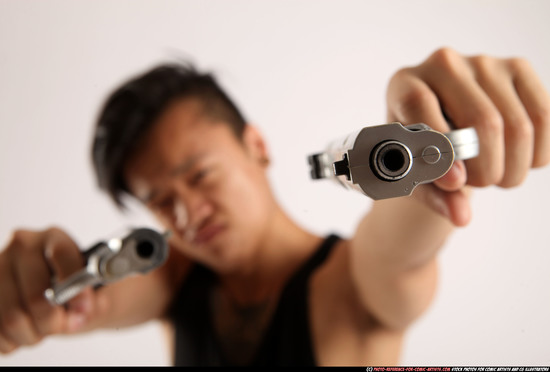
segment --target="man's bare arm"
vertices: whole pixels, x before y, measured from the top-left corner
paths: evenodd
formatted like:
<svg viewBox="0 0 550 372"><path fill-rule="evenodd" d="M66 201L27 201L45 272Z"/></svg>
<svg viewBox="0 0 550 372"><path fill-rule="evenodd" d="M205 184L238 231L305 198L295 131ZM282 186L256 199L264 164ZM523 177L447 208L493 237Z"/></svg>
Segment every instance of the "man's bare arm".
<svg viewBox="0 0 550 372"><path fill-rule="evenodd" d="M191 261L176 249L171 248L170 255L164 265L145 275L138 275L124 279L106 286L97 291L96 312L91 314L89 321L85 322L79 331L81 332L97 328L119 328L131 326L155 319L164 319L168 315L169 307L174 297L175 292L179 289L186 274L191 266Z"/></svg>
<svg viewBox="0 0 550 372"><path fill-rule="evenodd" d="M160 268L147 275L128 278L96 290L88 288L63 306L53 306L45 299L44 292L51 284L52 275L58 280L62 280L83 267L84 260L75 242L63 231L56 227L41 231L20 230L15 232L5 248L0 253L0 334L0 353L9 353L22 346L36 344L49 335L58 334L74 334L102 327L122 327L137 324L147 320L164 316L174 293L184 276L189 265L189 261L172 249L167 262Z"/></svg>
<svg viewBox="0 0 550 372"><path fill-rule="evenodd" d="M410 324L428 305L433 296L437 280L437 254L455 226L464 226L470 221L469 186L480 187L495 185L508 188L520 185L526 177L530 168L547 165L550 161L550 97L529 64L523 58L497 59L484 56L464 57L449 49L442 49L435 52L421 65L400 70L391 79L388 89L388 121L398 121L405 124L424 123L441 132L448 132L451 128L448 119L458 128L475 127L480 141L480 153L478 158L456 163L446 175L432 184L419 186L410 197L375 202L371 212L361 221L351 244L352 275L364 306L386 327L403 328Z"/></svg>
<svg viewBox="0 0 550 372"><path fill-rule="evenodd" d="M451 223L413 198L407 198L403 200L390 199L374 203L372 210L360 223L356 234L350 243L352 274L364 305L369 312L384 326L394 329L404 329L428 307L436 289L437 275L436 254L454 228Z"/></svg>

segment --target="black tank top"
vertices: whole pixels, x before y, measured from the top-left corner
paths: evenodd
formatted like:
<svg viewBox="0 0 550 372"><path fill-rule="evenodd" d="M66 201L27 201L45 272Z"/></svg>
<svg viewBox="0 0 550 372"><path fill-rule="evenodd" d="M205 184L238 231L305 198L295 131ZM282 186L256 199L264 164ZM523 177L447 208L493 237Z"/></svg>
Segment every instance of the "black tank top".
<svg viewBox="0 0 550 372"><path fill-rule="evenodd" d="M272 319L263 337L251 365L256 366L315 366L316 362L312 345L309 326L308 285L310 276L327 258L332 248L340 238L335 235L329 235L314 254L292 275L283 290ZM217 341L213 327L210 303L210 293L217 280L216 274L202 265L196 264L192 269L177 295L171 310L171 316L175 329L175 357L174 364L178 366L226 366L230 365L224 358L221 348Z"/></svg>

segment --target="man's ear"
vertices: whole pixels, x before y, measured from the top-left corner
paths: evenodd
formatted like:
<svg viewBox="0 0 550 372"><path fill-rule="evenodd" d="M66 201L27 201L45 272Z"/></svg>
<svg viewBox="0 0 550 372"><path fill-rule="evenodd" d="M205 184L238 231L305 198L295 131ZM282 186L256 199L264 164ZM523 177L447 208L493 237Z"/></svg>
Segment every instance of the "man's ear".
<svg viewBox="0 0 550 372"><path fill-rule="evenodd" d="M247 152L254 160L258 161L261 166L267 167L270 162L266 144L264 139L257 127L247 124L244 129L243 138L244 145Z"/></svg>

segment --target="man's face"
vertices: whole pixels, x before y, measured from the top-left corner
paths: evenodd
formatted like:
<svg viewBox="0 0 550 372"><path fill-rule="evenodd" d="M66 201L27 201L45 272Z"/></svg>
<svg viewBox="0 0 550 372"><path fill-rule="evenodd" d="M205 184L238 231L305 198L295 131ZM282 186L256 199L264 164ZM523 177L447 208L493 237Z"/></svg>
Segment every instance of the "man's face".
<svg viewBox="0 0 550 372"><path fill-rule="evenodd" d="M126 165L124 175L131 192L151 210L165 227L173 232L175 245L191 257L220 270L236 270L254 255L266 234L275 206L265 173L265 147L259 134L251 127L246 127L242 142L238 140L228 125L214 120L203 114L203 106L198 100L184 99L171 104L159 118Z"/></svg>

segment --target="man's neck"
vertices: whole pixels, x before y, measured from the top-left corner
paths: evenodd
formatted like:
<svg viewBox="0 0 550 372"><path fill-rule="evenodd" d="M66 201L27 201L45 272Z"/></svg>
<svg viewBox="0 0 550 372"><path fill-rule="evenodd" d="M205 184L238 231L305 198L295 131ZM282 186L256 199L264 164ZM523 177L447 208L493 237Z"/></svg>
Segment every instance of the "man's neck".
<svg viewBox="0 0 550 372"><path fill-rule="evenodd" d="M283 211L279 210L274 217L271 225L261 242L261 246L256 249L251 264L244 270L220 275L221 290L234 300L236 304L246 307L261 303L272 298L277 297L288 280L313 253L323 239L306 231L291 220Z"/></svg>

